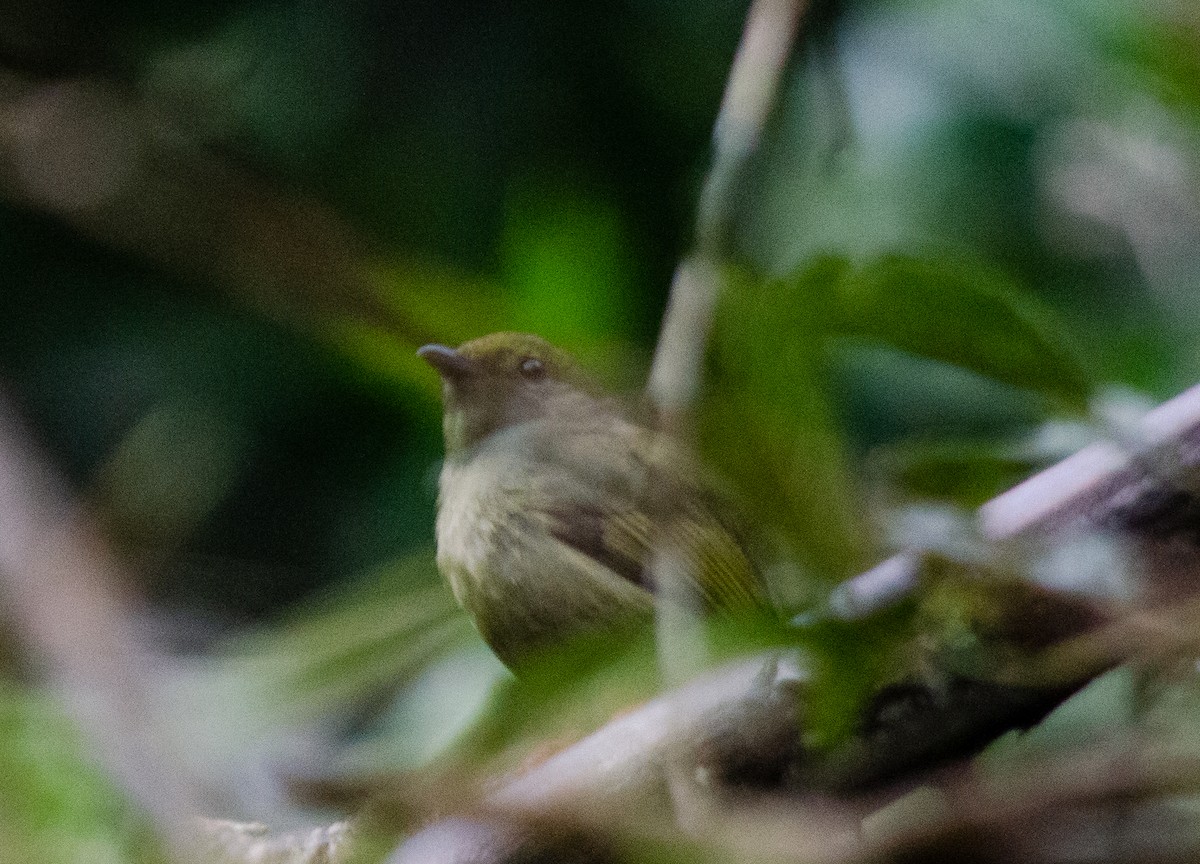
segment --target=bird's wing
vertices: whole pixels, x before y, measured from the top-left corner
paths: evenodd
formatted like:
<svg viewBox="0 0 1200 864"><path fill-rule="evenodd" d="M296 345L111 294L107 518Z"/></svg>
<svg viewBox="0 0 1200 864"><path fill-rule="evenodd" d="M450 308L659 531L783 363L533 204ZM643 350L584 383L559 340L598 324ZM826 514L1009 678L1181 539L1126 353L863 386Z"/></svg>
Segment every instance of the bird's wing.
<svg viewBox="0 0 1200 864"><path fill-rule="evenodd" d="M690 592L708 608L725 610L770 608L765 588L715 495L698 481L698 469L677 445L663 439L650 446L615 448L611 441L592 442L576 437L580 446L569 455L571 473L578 482L578 494L548 496L540 508L555 539L589 556L622 577L650 591L656 591L655 555L673 556ZM645 430L628 427L624 435L654 435Z"/></svg>

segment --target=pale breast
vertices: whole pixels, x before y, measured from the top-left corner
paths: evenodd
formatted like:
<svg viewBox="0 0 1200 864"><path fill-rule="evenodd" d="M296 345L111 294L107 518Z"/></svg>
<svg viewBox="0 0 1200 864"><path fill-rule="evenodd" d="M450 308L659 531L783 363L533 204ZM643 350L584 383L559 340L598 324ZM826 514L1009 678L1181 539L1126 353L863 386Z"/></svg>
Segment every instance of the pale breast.
<svg viewBox="0 0 1200 864"><path fill-rule="evenodd" d="M493 472L480 470L478 465L467 467L455 461L447 461L443 467L439 483L439 505L436 523L437 559L439 568L446 576L458 601L462 604L470 587L463 584L470 574L483 572L490 567L490 559L495 553L497 527L495 520L505 508L498 485L502 479Z"/></svg>
<svg viewBox="0 0 1200 864"><path fill-rule="evenodd" d="M437 533L439 569L448 581L459 603L472 615L482 635L507 663L525 646L553 642L571 633L607 627L633 615L649 614L653 605L651 594L576 549L565 546L552 534L547 509L567 495L579 494L597 478L576 476L576 472L545 458L545 452L529 442L523 447L481 447L464 460L447 460L441 473ZM536 471L529 461L540 454Z"/></svg>

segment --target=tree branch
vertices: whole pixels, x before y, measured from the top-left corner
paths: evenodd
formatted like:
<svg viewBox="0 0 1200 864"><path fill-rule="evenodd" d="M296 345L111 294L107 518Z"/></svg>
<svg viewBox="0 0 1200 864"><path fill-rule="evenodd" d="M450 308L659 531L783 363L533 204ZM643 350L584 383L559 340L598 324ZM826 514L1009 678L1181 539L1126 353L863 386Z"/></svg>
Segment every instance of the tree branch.
<svg viewBox="0 0 1200 864"><path fill-rule="evenodd" d="M805 0L755 0L749 10L742 38L729 76L713 134L713 159L701 192L693 251L676 269L647 387L648 396L657 410L662 428L679 433L699 389L701 365L720 289L720 266L727 253L728 238L744 173L761 140L766 121L775 104L782 76L792 51L806 4Z"/></svg>
<svg viewBox="0 0 1200 864"><path fill-rule="evenodd" d="M983 505L979 511L980 528L987 540L1004 541L1084 522L1094 525L1120 527L1141 515L1138 505L1148 506L1152 500L1143 497L1155 487L1164 485L1182 492L1200 492L1200 386L1193 387L1153 409L1119 439L1097 442L1037 474Z"/></svg>
<svg viewBox="0 0 1200 864"><path fill-rule="evenodd" d="M9 405L0 400L0 586L19 633L35 657L45 664L50 682L66 700L69 709L113 776L153 821L159 833L177 853L185 855L191 844L185 818L198 811L184 771L161 741L152 719L159 715L147 684L150 679L150 656L131 631L129 601L120 588L128 584L115 557L91 530L84 515L72 505L57 479L26 440Z"/></svg>
<svg viewBox="0 0 1200 864"><path fill-rule="evenodd" d="M383 303L371 279L364 248L348 225L313 199L278 191L246 169L206 152L159 106L101 77L37 80L0 69L0 193L16 204L55 217L85 236L155 266L218 287L285 320L306 322L349 319L379 327L419 345L427 337L396 308Z"/></svg>

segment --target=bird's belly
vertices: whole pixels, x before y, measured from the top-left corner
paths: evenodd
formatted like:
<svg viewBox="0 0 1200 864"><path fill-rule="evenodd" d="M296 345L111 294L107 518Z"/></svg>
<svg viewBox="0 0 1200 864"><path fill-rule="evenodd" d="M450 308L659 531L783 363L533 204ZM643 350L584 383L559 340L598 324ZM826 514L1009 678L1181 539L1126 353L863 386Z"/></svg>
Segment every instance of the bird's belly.
<svg viewBox="0 0 1200 864"><path fill-rule="evenodd" d="M473 618L478 630L501 659L510 664L540 647L558 644L574 635L612 628L653 611L653 597L646 591L554 537L545 519L521 505L521 499L504 488L473 486L443 477L442 499L437 522L438 564L459 603Z"/></svg>

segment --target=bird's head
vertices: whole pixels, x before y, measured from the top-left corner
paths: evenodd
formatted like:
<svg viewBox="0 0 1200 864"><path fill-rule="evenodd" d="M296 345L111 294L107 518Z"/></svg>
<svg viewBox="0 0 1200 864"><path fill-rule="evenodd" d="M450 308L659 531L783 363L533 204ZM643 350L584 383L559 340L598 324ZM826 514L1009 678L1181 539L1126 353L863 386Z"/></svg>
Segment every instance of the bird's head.
<svg viewBox="0 0 1200 864"><path fill-rule="evenodd" d="M509 427L575 409L596 395L596 387L571 356L536 335L504 332L489 335L465 343L456 349L434 344L423 346L417 354L435 368L442 378L446 445L448 455L469 448L493 433Z"/></svg>

